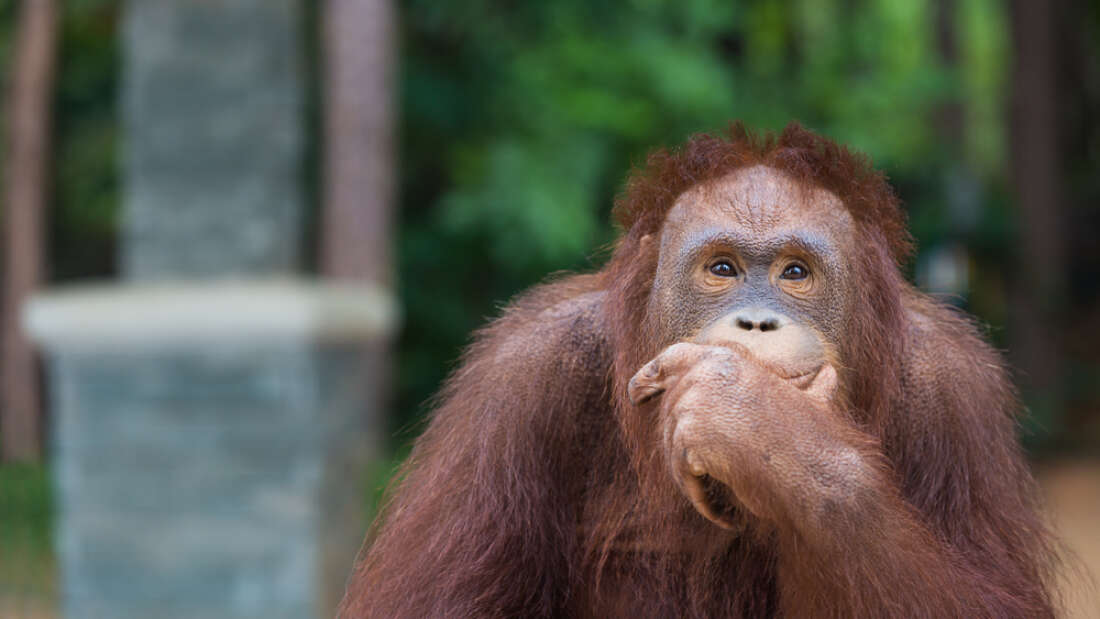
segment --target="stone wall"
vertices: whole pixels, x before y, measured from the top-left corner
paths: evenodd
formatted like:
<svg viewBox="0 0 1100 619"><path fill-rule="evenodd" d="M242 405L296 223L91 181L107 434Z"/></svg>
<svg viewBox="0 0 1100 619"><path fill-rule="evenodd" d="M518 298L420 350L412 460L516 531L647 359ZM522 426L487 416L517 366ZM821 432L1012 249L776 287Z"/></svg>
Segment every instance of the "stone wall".
<svg viewBox="0 0 1100 619"><path fill-rule="evenodd" d="M206 617L247 618L331 617L363 536L364 468L377 453L379 427L377 348L394 317L392 305L383 294L362 288L283 281L250 285L241 283L89 287L43 294L30 305L27 324L48 352L48 373L54 421L54 473L57 489L57 535L63 611L71 618Z"/></svg>
<svg viewBox="0 0 1100 619"><path fill-rule="evenodd" d="M122 271L127 278L152 279L287 274L297 269L302 245L302 152L304 128L301 28L301 3L296 0L219 0L213 1L129 0L123 30L125 56L121 111L125 130Z"/></svg>
<svg viewBox="0 0 1100 619"><path fill-rule="evenodd" d="M355 347L285 344L164 351L154 355L59 353L50 364L50 373L57 397L55 463L59 492L59 547L65 594L63 604L67 617L323 617L320 606L331 612L332 583L323 583L319 573L333 547L324 543L327 529L347 528L347 501L361 505L363 496L345 484L361 475L368 420L359 406L372 384ZM351 565L358 543L357 535L336 545L345 569ZM336 496L323 496L332 478L346 482Z"/></svg>

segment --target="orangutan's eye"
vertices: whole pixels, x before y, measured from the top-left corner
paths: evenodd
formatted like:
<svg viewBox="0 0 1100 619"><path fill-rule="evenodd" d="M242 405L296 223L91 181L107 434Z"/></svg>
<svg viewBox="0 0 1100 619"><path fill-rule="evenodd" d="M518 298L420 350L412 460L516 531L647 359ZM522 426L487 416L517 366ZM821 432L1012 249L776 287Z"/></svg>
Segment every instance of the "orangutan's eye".
<svg viewBox="0 0 1100 619"><path fill-rule="evenodd" d="M723 259L712 263L709 267L709 271L713 274L722 277L734 277L737 273L733 264L729 260Z"/></svg>
<svg viewBox="0 0 1100 619"><path fill-rule="evenodd" d="M808 269L803 265L796 263L792 263L786 267L780 277L787 280L801 280L806 278L809 273Z"/></svg>

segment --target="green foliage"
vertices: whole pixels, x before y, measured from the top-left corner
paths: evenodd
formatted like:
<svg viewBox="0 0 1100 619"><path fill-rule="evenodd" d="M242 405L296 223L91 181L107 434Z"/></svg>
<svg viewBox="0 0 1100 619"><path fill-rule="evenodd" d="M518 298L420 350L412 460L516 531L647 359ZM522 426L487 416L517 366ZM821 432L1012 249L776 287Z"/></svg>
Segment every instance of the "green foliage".
<svg viewBox="0 0 1100 619"><path fill-rule="evenodd" d="M937 49L931 4L917 2L810 0L787 3L776 0L660 2L653 0L622 2L563 0L550 3L514 3L490 0L451 3L411 0L403 5L403 128L400 283L408 317L401 342L397 409L400 422L410 421L441 380L445 359L453 364L469 334L511 296L555 271L594 268L614 234L607 215L628 170L654 146L677 144L693 132L718 130L737 118L756 128L778 130L794 119L865 152L886 169L909 203L919 241L933 245L950 236L952 211L944 205L945 179L960 168L979 179L979 219L1000 221L1004 213L992 199L1003 160L1002 101L1006 16L993 0L966 0L953 18L962 47L957 65L947 66ZM971 126L965 136L945 136L934 124L940 106L960 103Z"/></svg>
<svg viewBox="0 0 1100 619"><path fill-rule="evenodd" d="M721 25L732 13L727 2L694 1L674 7L658 2L609 3L573 1L519 4L476 2L450 5L417 1L405 5L403 91L404 123L401 278L408 319L401 347L399 409L405 422L437 386L442 374L441 359L454 359L469 333L495 311L492 306L553 271L589 267L586 256L612 239L608 216L613 196L626 170L652 145L678 142L691 131L720 128L729 121L734 104L734 77L718 43Z"/></svg>
<svg viewBox="0 0 1100 619"><path fill-rule="evenodd" d="M0 0L0 95L9 92L10 82L10 72L3 68L10 67L15 8L14 0ZM0 144L7 144L7 123L0 123ZM0 117L6 118L6 97L0 96ZM4 166L4 149L0 148L0 166Z"/></svg>
<svg viewBox="0 0 1100 619"><path fill-rule="evenodd" d="M47 254L51 279L58 280L104 276L113 274L119 205L116 98L120 68L116 30L120 6L118 0L68 0L58 3L61 8L58 67L54 101L54 155L51 211L48 215L49 233ZM0 68L0 92L7 94L10 83L14 29L19 3L14 0L0 0Z"/></svg>
<svg viewBox="0 0 1100 619"><path fill-rule="evenodd" d="M596 269L615 235L609 220L610 206L627 173L654 146L678 144L693 132L719 130L737 118L756 128L778 130L794 119L869 154L890 176L908 205L914 232L922 248L963 241L983 279L975 281L966 303L984 319L998 325L1005 321L1003 268L1015 237L1005 180L1008 11L994 0L959 0L951 17L959 53L950 61L937 49L935 4L886 0L681 0L562 0L520 3L501 0L401 1L401 198L398 242L399 292L406 309L394 406L398 425L414 421L471 334L519 291L558 271ZM119 0L76 0L63 3L62 50L56 104L55 208L51 215L50 256L54 280L113 274L120 198L117 94L120 75L118 40ZM0 0L0 60L7 61L15 1ZM938 125L938 114L951 105L960 106L965 132L955 136ZM1082 186L1096 176L1081 169Z"/></svg>
<svg viewBox="0 0 1100 619"><path fill-rule="evenodd" d="M106 276L114 272L120 194L119 190L118 127L116 99L120 68L117 31L119 10L118 0L81 0L59 3L62 8L60 59L55 98L55 146L53 211L50 216L49 252L52 278L58 280Z"/></svg>
<svg viewBox="0 0 1100 619"><path fill-rule="evenodd" d="M47 597L51 595L54 581L54 567L51 541L52 513L52 500L47 471L39 466L5 464L0 467L0 601L6 597Z"/></svg>

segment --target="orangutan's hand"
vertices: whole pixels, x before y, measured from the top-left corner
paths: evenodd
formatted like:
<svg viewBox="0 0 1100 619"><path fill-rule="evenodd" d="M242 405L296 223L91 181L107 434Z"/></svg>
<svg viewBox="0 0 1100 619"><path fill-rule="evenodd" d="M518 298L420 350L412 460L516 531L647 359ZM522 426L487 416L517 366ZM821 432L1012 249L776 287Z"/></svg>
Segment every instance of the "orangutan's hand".
<svg viewBox="0 0 1100 619"><path fill-rule="evenodd" d="M629 397L637 405L654 407L663 431L663 445L674 478L701 514L724 528L734 525L730 512L738 504L756 517L774 521L818 516L834 502L854 498L869 471L857 447L859 433L831 406L838 379L834 366L824 363L808 375L784 376L782 369L760 362L748 350L738 346L716 346L682 343L671 346L640 369L629 382Z"/></svg>

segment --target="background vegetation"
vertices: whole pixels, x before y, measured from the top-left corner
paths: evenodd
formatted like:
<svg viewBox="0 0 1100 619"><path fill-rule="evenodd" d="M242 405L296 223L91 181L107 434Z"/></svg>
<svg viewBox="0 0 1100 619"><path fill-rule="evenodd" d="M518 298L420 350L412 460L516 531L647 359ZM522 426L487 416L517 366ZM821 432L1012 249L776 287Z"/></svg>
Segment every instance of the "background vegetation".
<svg viewBox="0 0 1100 619"><path fill-rule="evenodd" d="M1009 114L1013 49L1009 9L995 0L908 2L889 0L740 1L568 0L537 2L407 0L401 3L400 134L400 225L396 242L399 290L406 311L393 408L396 429L416 419L471 333L511 296L555 271L598 267L614 234L607 213L627 171L655 146L676 145L693 132L719 130L734 118L760 129L778 130L793 119L867 153L887 172L906 203L921 253L911 270L916 276L941 247L965 246L966 285L954 299L990 325L992 338L1005 348L1009 289L1016 271L1017 219L1011 198ZM120 0L70 0L63 3L62 50L55 113L57 129L49 256L53 281L113 275L119 206L117 94L120 75L118 40ZM1058 109L1070 118L1063 131L1067 218L1074 286L1065 303L1073 316L1095 326L1100 253L1095 246L1098 142L1094 107L1100 96L1100 12L1094 4L1062 8L1067 63L1060 82L1071 92ZM1041 447L1079 435L1076 410L1095 410L1100 377L1096 355L1070 345L1066 409L1046 410L1031 444ZM0 0L0 64L7 66L16 1ZM1092 328L1086 342L1097 344Z"/></svg>
<svg viewBox="0 0 1100 619"><path fill-rule="evenodd" d="M725 2L716 0L607 2L582 0L514 4L481 0L448 4L416 0L405 4L403 29L400 284L408 321L401 340L396 419L414 420L471 333L514 293L559 269L587 269L599 265L605 254L596 250L614 238L607 213L626 173L653 146L677 144L692 132L721 129L732 119L743 119L752 127L777 130L794 119L865 152L888 173L906 203L921 253L911 270L917 277L929 271L942 250L962 247L966 280L952 300L982 318L997 344L1007 348L1008 291L1018 270L1016 214L1011 199L1009 113L1012 59L1010 17L1004 3L988 0L925 3L884 0L767 1ZM1034 448L1052 447L1083 428L1067 426L1065 408L1044 408L1028 439ZM1096 252L1090 250L1074 256L1078 310L1096 311ZM1071 360L1072 373L1085 388L1068 405L1096 410L1097 356ZM1095 230L1096 213L1085 195L1097 196L1096 182L1086 173L1069 197ZM1096 169L1096 131L1092 128L1072 162L1080 170ZM1084 36L1084 67L1095 71L1099 37ZM1079 15L1084 32L1099 33L1095 9Z"/></svg>

